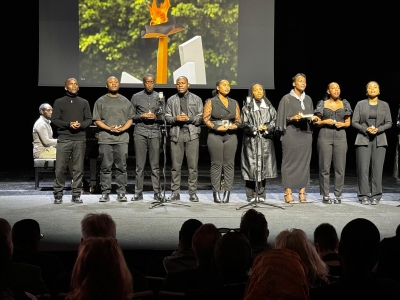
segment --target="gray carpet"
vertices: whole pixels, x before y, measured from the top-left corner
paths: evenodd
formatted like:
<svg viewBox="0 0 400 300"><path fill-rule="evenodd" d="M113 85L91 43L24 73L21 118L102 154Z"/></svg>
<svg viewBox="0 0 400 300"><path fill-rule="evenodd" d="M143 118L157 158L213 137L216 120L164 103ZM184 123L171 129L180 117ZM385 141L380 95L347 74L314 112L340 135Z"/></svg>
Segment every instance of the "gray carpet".
<svg viewBox="0 0 400 300"><path fill-rule="evenodd" d="M111 196L111 201L107 203L98 203L99 194L82 194L83 204L70 203L70 190L65 192L63 205L54 205L50 183L40 183L45 186L38 190L32 190L33 181L29 183L29 188L25 189L23 184L19 183L19 189L10 190L3 181L0 187L0 217L7 219L12 224L23 218L33 218L39 221L44 238L41 243L42 251L55 251L76 250L80 240L80 221L87 212L107 212L113 217L117 224L117 234L118 240L123 249L149 249L160 250L175 249L178 242L178 231L183 222L190 218L195 218L205 223L213 223L218 227L224 227L235 228L239 227L241 215L249 208L254 208L265 214L269 224L271 242L281 230L291 228L301 228L306 232L310 239L316 226L325 221L335 226L339 235L343 226L352 219L361 217L371 220L380 230L381 238L395 235L395 230L400 221L400 195L399 182L387 177L384 196L379 205L373 206L360 204L354 192L343 194L343 200L341 205L326 205L321 203L321 196L310 188L308 194L309 203L289 205L284 203L282 192L269 192L265 204L255 204L240 208L248 203L245 199L244 189L238 187L232 192L230 202L226 204L213 203L211 190L199 190L198 195L201 201L197 203L191 203L188 199L187 191L182 190L180 203L188 206L179 205L168 203L151 209L153 192L144 192L144 201L120 203L115 200L115 195Z"/></svg>

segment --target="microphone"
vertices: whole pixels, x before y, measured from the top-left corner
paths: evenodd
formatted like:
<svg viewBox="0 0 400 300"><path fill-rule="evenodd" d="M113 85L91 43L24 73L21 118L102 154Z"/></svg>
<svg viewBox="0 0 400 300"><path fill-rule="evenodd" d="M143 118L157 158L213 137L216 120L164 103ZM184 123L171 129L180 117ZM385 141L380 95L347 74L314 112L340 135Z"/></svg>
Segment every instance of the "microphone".
<svg viewBox="0 0 400 300"><path fill-rule="evenodd" d="M252 102L252 98L249 96L247 96L246 99L246 105L249 110L251 109ZM253 135L255 136L257 133L257 128L255 127L253 127Z"/></svg>
<svg viewBox="0 0 400 300"><path fill-rule="evenodd" d="M164 101L164 97L163 92L159 92L158 97L159 95L158 111L159 114L162 114L164 109L163 107Z"/></svg>
<svg viewBox="0 0 400 300"><path fill-rule="evenodd" d="M251 98L252 97L248 96L246 98L246 105L249 109L251 106Z"/></svg>

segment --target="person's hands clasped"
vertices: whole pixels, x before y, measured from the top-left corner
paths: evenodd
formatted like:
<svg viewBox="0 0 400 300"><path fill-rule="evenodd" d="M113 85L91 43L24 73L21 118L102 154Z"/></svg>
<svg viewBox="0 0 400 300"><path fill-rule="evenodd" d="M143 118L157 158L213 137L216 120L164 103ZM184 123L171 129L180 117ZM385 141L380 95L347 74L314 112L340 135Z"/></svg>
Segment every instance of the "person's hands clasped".
<svg viewBox="0 0 400 300"><path fill-rule="evenodd" d="M367 132L371 134L377 134L378 130L378 128L370 126L370 127L367 128Z"/></svg>
<svg viewBox="0 0 400 300"><path fill-rule="evenodd" d="M176 117L177 121L182 122L186 122L190 119L189 118L186 114L182 113L183 114L180 114Z"/></svg>
<svg viewBox="0 0 400 300"><path fill-rule="evenodd" d="M295 115L289 119L291 120L289 121L300 121L302 118L303 117L299 114Z"/></svg>
<svg viewBox="0 0 400 300"><path fill-rule="evenodd" d="M118 133L122 131L121 128L122 130L122 125L113 125L111 126L110 127L110 131L113 132Z"/></svg>
<svg viewBox="0 0 400 300"><path fill-rule="evenodd" d="M154 113L150 112L145 112L147 113L143 113L140 117L143 119L154 120L156 119L156 115Z"/></svg>
<svg viewBox="0 0 400 300"><path fill-rule="evenodd" d="M264 124L265 125L260 125L258 128L258 130L262 132L267 130L267 126Z"/></svg>
<svg viewBox="0 0 400 300"><path fill-rule="evenodd" d="M76 122L70 122L70 127L73 129L79 129L81 125L78 121L74 121Z"/></svg>
<svg viewBox="0 0 400 300"><path fill-rule="evenodd" d="M320 118L317 116L314 115L310 117L310 119L312 122L316 122L320 121Z"/></svg>

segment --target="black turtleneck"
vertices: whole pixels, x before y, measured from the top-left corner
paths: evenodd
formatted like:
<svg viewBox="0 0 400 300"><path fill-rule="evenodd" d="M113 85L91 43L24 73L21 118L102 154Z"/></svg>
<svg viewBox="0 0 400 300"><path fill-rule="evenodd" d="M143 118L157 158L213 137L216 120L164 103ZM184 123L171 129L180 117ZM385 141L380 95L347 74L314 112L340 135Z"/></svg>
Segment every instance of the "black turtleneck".
<svg viewBox="0 0 400 300"><path fill-rule="evenodd" d="M55 100L53 107L53 111L51 120L54 125L58 128L58 140L85 140L86 138L85 130L92 122L92 117L89 104L87 100L80 97L75 94L71 94L67 92L65 97L60 98ZM81 127L75 130L70 127L70 122L74 122L77 121L81 123Z"/></svg>

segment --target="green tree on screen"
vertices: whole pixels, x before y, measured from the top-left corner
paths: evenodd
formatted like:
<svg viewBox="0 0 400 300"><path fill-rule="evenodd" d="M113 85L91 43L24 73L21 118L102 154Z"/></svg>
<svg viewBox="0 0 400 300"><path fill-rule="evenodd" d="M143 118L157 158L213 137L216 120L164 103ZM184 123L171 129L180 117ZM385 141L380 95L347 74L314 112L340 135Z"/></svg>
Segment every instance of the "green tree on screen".
<svg viewBox="0 0 400 300"><path fill-rule="evenodd" d="M80 78L86 82L103 84L108 76L113 75L118 76L124 71L138 78L142 78L143 74L150 72L155 74L157 67L157 58L158 38L145 39L141 37L141 32L151 19L148 7L153 0L79 0L79 14L80 36L79 44L80 50ZM235 85L237 76L238 12L238 0L186 0L182 1L170 0L171 6L168 12L175 17L177 23L182 24L185 30L169 36L168 51L168 83L172 83L172 72L180 67L179 52L179 45L198 35L202 37L203 49L208 83L213 83L221 78L227 78ZM157 1L158 5L164 1Z"/></svg>

